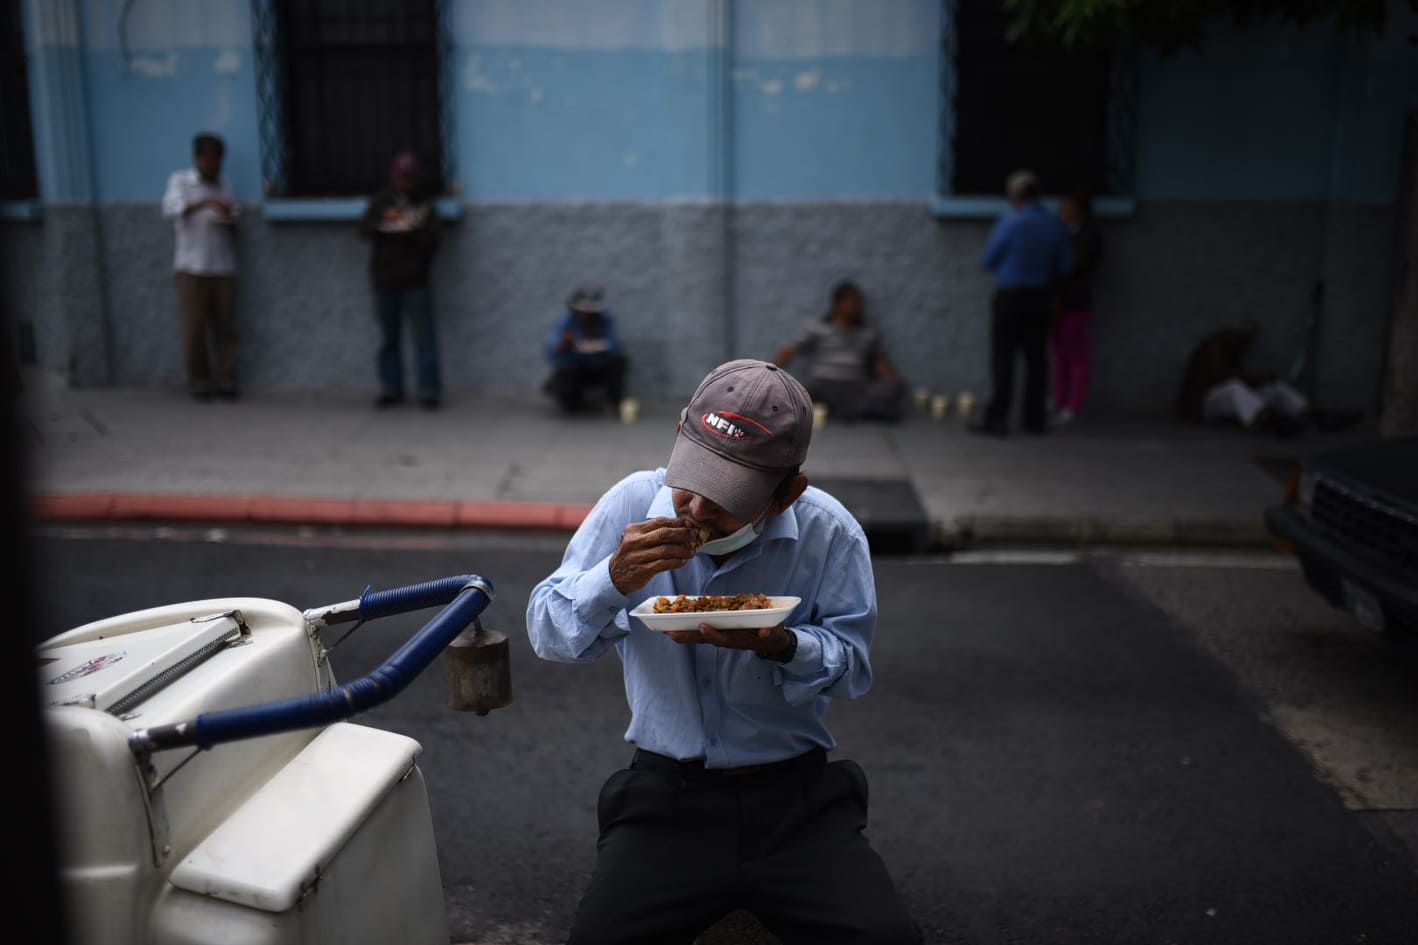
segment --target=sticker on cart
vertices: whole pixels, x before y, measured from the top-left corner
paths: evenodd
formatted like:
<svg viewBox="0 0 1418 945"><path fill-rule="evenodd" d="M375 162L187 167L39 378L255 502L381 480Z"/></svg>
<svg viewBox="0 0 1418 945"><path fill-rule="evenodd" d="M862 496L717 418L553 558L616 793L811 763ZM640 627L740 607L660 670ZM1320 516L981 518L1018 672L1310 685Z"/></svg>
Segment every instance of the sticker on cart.
<svg viewBox="0 0 1418 945"><path fill-rule="evenodd" d="M91 675L104 669L122 660L126 655L126 651L121 650L94 658L70 669L49 681L49 685L61 685L76 679Z"/></svg>
<svg viewBox="0 0 1418 945"><path fill-rule="evenodd" d="M37 663L38 667L42 667L59 661L59 657L39 657Z"/></svg>

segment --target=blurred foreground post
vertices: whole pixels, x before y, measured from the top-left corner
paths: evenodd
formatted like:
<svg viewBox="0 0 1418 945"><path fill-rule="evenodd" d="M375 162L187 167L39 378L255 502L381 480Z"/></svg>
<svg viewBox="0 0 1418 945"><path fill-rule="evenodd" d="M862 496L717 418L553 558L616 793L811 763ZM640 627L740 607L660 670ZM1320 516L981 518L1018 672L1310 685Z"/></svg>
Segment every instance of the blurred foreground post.
<svg viewBox="0 0 1418 945"><path fill-rule="evenodd" d="M1406 120L1395 246L1394 289L1380 420L1380 433L1385 438L1418 436L1418 109L1410 109Z"/></svg>

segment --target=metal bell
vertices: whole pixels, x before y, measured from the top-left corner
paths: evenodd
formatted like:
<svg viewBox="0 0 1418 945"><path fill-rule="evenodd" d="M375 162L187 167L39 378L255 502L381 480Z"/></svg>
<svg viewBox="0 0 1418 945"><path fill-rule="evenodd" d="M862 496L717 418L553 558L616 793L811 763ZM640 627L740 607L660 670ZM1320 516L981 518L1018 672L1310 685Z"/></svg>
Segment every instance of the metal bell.
<svg viewBox="0 0 1418 945"><path fill-rule="evenodd" d="M446 648L450 689L449 709L471 711L482 717L493 709L509 705L512 701L510 670L510 649L508 638L499 632L486 630L476 620L472 627L463 631Z"/></svg>

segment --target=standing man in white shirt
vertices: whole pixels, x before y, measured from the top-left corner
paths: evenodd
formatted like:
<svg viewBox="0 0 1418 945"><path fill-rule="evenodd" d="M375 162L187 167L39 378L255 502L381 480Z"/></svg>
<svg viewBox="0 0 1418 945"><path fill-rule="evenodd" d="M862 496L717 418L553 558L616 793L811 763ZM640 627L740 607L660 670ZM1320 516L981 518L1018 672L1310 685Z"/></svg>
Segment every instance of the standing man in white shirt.
<svg viewBox="0 0 1418 945"><path fill-rule="evenodd" d="M193 398L204 402L213 396L232 401L238 397L237 372L238 336L235 307L236 246L235 229L239 211L229 184L220 177L225 148L221 137L203 132L193 139L193 167L171 173L162 203L163 216L173 222L175 234L174 265L183 330L184 359L188 390Z"/></svg>

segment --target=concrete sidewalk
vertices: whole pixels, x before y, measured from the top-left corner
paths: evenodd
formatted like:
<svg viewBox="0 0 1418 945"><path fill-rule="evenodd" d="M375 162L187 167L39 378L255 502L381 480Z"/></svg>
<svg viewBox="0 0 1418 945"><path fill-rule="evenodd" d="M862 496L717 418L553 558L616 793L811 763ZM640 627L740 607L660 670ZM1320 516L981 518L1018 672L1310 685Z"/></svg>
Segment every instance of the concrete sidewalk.
<svg viewBox="0 0 1418 945"><path fill-rule="evenodd" d="M377 411L361 396L254 395L235 403L195 403L176 391L143 389L70 390L52 374L25 373L24 409L33 513L38 521L146 520L404 527L572 529L606 487L635 469L665 464L681 403L643 403L638 422L626 425L613 417L565 419L537 397L515 400L453 395L437 413L407 407ZM1287 466L1301 455L1374 436L1372 423L1338 434L1306 433L1288 440L1227 428L1192 428L1164 419L1085 418L1046 436L983 437L967 433L963 419L915 414L897 426L829 424L815 435L805 472L840 493L869 530L919 516L929 548L948 549L1016 544L1120 544L1269 547L1262 510L1281 496Z"/></svg>

